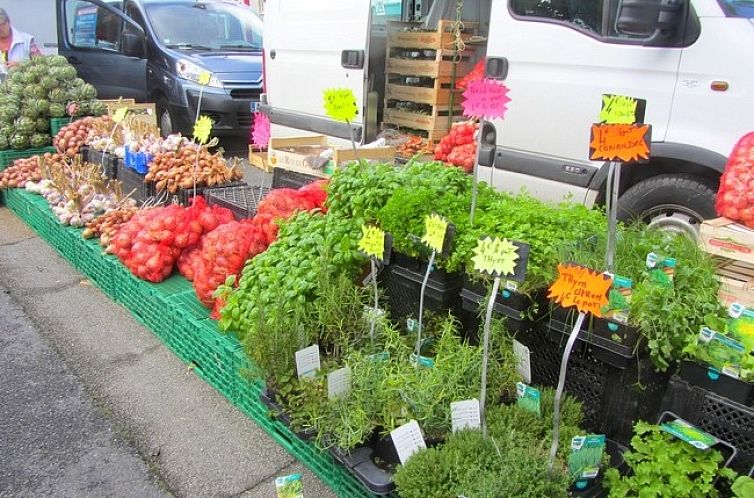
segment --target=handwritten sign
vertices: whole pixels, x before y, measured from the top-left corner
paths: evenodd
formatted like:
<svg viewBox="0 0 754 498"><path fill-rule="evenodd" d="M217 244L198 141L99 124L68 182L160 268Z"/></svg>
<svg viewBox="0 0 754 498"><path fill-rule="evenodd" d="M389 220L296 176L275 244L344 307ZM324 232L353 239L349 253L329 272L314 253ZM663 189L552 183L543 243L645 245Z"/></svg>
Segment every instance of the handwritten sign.
<svg viewBox="0 0 754 498"><path fill-rule="evenodd" d="M475 80L470 82L463 94L465 100L462 104L463 108L463 114L468 117L477 117L488 119L503 118L507 109L507 105L511 100L508 96L509 89L501 82L485 78L481 80Z"/></svg>
<svg viewBox="0 0 754 498"><path fill-rule="evenodd" d="M621 95L603 94L599 121L608 124L632 124L643 123L646 104L646 100Z"/></svg>
<svg viewBox="0 0 754 498"><path fill-rule="evenodd" d="M267 147L269 143L270 133L270 121L267 115L261 112L255 112L254 115L252 134L252 144L259 147Z"/></svg>
<svg viewBox="0 0 754 498"><path fill-rule="evenodd" d="M558 278L550 288L548 297L553 299L563 307L575 306L579 312L590 313L601 318L603 307L608 304L608 292L612 284L612 279L604 274L598 273L586 267L573 264L558 264Z"/></svg>
<svg viewBox="0 0 754 498"><path fill-rule="evenodd" d="M358 113L358 109L355 95L351 89L342 88L340 89L328 89L324 91L324 105L327 115L333 119L340 121L350 121L354 119Z"/></svg>
<svg viewBox="0 0 754 498"><path fill-rule="evenodd" d="M200 85L205 86L209 84L211 80L211 73L207 71L202 71L199 75L198 82Z"/></svg>
<svg viewBox="0 0 754 498"><path fill-rule="evenodd" d="M514 274L516 266L516 262L519 258L518 249L515 245L505 239L486 237L479 240L474 252L472 259L474 267L477 271L494 275L501 276Z"/></svg>
<svg viewBox="0 0 754 498"><path fill-rule="evenodd" d="M193 133L194 138L201 144L205 144L208 142L213 123L211 119L207 116L200 116L195 123Z"/></svg>
<svg viewBox="0 0 754 498"><path fill-rule="evenodd" d="M368 256L376 258L378 260L383 260L385 257L385 232L377 227L370 225L362 225L362 236L358 244L358 249Z"/></svg>
<svg viewBox="0 0 754 498"><path fill-rule="evenodd" d="M126 107L121 107L116 110L112 117L113 122L117 123L121 123L125 118L128 112L128 108Z"/></svg>
<svg viewBox="0 0 754 498"><path fill-rule="evenodd" d="M449 224L445 219L440 216L435 214L425 216L425 233L421 240L423 242L431 249L439 253L443 253Z"/></svg>
<svg viewBox="0 0 754 498"><path fill-rule="evenodd" d="M650 155L651 125L617 124L593 124L591 128L590 147L589 155L591 160L630 162L642 160L648 160Z"/></svg>

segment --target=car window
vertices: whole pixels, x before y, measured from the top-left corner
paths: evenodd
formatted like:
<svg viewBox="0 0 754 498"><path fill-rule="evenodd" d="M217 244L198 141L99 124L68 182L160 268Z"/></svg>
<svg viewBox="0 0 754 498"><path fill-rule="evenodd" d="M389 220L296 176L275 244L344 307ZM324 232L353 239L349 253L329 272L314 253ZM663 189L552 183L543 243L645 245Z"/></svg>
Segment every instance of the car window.
<svg viewBox="0 0 754 498"><path fill-rule="evenodd" d="M371 0L371 4L372 24L384 24L388 21L398 21L402 19L402 0Z"/></svg>
<svg viewBox="0 0 754 498"><path fill-rule="evenodd" d="M603 34L604 0L512 0L510 5L513 13L519 16L542 20L560 21L571 25L575 28L597 34Z"/></svg>
<svg viewBox="0 0 754 498"><path fill-rule="evenodd" d="M66 30L69 44L78 48L95 48L114 51L120 51L120 40L123 22L117 15L86 0L67 0L65 4L66 22Z"/></svg>

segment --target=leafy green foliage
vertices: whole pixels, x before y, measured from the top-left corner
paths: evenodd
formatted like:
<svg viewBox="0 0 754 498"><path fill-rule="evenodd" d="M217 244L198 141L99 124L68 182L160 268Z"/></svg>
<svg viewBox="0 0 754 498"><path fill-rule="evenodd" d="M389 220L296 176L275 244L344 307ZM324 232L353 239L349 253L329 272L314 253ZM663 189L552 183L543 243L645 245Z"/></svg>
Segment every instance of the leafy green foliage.
<svg viewBox="0 0 754 498"><path fill-rule="evenodd" d="M739 498L750 498L754 497L754 481L751 477L745 476L739 476L733 484L731 488L734 497Z"/></svg>
<svg viewBox="0 0 754 498"><path fill-rule="evenodd" d="M716 450L702 451L665 433L657 426L639 422L635 426L635 434L631 442L632 450L624 455L626 461L632 471L632 475L621 477L616 469L609 469L604 476L610 491L609 498L639 497L644 498L715 498L720 496L714 482L717 477L731 479L736 475L733 471L722 467L724 462L722 454Z"/></svg>

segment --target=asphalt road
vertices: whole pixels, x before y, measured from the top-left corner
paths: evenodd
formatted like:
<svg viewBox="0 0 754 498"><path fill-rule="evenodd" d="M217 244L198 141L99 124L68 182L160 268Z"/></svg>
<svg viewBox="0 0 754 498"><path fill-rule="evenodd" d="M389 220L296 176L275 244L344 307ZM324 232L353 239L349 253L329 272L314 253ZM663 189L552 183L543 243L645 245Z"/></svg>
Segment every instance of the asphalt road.
<svg viewBox="0 0 754 498"><path fill-rule="evenodd" d="M108 299L5 208L0 208L0 497L52 496L57 497L230 497L250 498L275 497L274 477L302 471L306 498L331 498L335 495L230 403L199 378L122 308Z"/></svg>

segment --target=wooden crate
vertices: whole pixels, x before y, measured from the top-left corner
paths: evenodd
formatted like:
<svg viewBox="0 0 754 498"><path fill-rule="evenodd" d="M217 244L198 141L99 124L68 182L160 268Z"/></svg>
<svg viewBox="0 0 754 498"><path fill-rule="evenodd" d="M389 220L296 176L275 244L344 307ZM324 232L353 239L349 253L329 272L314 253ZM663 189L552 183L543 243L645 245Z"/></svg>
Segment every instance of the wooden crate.
<svg viewBox="0 0 754 498"><path fill-rule="evenodd" d="M448 78L452 76L453 72L453 66L456 65L456 77L460 78L469 73L473 68L470 56L462 56L458 62L454 62L451 55L446 54L444 55L438 50L435 60L423 59L415 59L403 58L395 56L389 56L386 61L386 74L396 74L408 76L414 76L436 78Z"/></svg>
<svg viewBox="0 0 754 498"><path fill-rule="evenodd" d="M398 110L394 108L385 108L383 116L384 123L402 127L445 135L450 126L448 117L452 114L451 122L464 120L465 118L461 115L462 111L459 109L455 109L451 112L447 106L434 106L432 114L425 115L406 111Z"/></svg>
<svg viewBox="0 0 754 498"><path fill-rule="evenodd" d="M440 20L437 31L420 31L421 23L413 22L392 21L387 23L387 47L415 48L420 49L447 49L452 47L454 40L454 32L453 34L454 21L446 20ZM478 27L478 23L464 22L461 37L463 41L467 41L476 31ZM406 30L411 28L411 32Z"/></svg>
<svg viewBox="0 0 754 498"><path fill-rule="evenodd" d="M754 308L754 264L738 261L732 259L721 257L714 257L719 281L721 285L719 293L721 303L725 305L726 307L733 303L739 303L749 308Z"/></svg>
<svg viewBox="0 0 754 498"><path fill-rule="evenodd" d="M256 151L253 145L249 145L249 154L248 156L249 164L267 173L272 172L272 168L269 164L268 159L268 151Z"/></svg>
<svg viewBox="0 0 754 498"><path fill-rule="evenodd" d="M366 160L393 161L395 156L395 149L391 147L360 148L355 152L350 148L329 146L326 136L316 135L318 136L279 138L270 138L268 153L268 166L275 168L283 168L291 171L323 177L327 177L336 167L342 163L359 159ZM324 170L315 169L310 166L313 159L327 149L333 149L332 159L325 165Z"/></svg>
<svg viewBox="0 0 754 498"><path fill-rule="evenodd" d="M446 106L450 104L450 99L451 93L455 93L454 100L454 105L458 105L462 99L462 92L454 89L449 77L434 79L434 87L426 87L406 85L399 82L387 82L385 89L385 100L395 100L408 101L431 105L439 105Z"/></svg>

